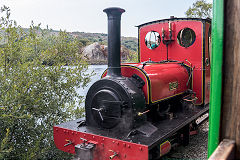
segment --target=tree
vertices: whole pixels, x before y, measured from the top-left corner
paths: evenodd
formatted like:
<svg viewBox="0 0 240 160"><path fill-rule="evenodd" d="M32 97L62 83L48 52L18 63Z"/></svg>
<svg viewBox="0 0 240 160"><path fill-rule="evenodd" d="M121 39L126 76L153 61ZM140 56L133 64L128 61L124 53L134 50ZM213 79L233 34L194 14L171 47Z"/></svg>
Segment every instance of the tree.
<svg viewBox="0 0 240 160"><path fill-rule="evenodd" d="M189 8L185 13L186 16L190 18L212 18L212 3L208 3L204 0L198 0L194 3L193 3L192 7L189 7Z"/></svg>
<svg viewBox="0 0 240 160"><path fill-rule="evenodd" d="M78 53L80 42L70 37L66 32L62 32L58 35L54 35L48 34L46 30L42 30L39 25L31 25L29 31L25 32L16 22L10 19L10 9L4 5L0 11L1 16L0 23L0 114L0 159L70 159L68 155L57 150L53 142L53 133L52 129L53 125L61 123L76 117L80 117L83 111L80 105L82 98L76 93L76 88L83 87L89 82L89 75L84 73L87 69L87 64L83 61ZM42 65L47 55L50 56L54 55L54 62L52 66ZM66 64L75 66L73 67L66 67Z"/></svg>

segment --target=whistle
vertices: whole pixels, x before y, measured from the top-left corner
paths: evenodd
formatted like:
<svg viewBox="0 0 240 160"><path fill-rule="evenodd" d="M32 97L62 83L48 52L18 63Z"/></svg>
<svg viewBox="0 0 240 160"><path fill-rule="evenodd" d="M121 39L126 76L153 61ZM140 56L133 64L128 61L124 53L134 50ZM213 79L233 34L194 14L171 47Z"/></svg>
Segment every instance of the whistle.
<svg viewBox="0 0 240 160"><path fill-rule="evenodd" d="M169 21L169 32L172 31L171 21L170 23Z"/></svg>

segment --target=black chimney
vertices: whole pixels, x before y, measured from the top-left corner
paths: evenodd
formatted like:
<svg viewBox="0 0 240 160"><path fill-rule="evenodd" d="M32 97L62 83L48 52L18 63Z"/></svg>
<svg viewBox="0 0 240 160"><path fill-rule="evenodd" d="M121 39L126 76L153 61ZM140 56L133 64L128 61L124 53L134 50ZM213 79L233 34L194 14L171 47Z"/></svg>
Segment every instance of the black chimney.
<svg viewBox="0 0 240 160"><path fill-rule="evenodd" d="M114 7L110 7L112 8L107 8L103 10L107 15L108 17L108 69L107 76L109 77L113 76L118 77L116 76L121 76L121 68L120 64L121 58L120 54L121 50L121 36L120 32L121 26L121 14L126 11L125 10L120 8Z"/></svg>

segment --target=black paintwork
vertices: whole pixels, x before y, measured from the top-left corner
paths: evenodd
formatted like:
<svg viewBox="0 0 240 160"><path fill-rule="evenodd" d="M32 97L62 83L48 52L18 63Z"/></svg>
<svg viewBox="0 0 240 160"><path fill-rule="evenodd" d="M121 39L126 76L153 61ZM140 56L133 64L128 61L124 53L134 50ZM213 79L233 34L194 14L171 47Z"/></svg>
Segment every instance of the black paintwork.
<svg viewBox="0 0 240 160"><path fill-rule="evenodd" d="M121 34L120 36L121 22L121 14L126 11L125 10L120 8L108 8L103 11L106 13L107 13L108 19L108 71L107 76L121 76L120 57L121 44L120 42Z"/></svg>
<svg viewBox="0 0 240 160"><path fill-rule="evenodd" d="M86 99L85 105L86 115L86 122L88 126L108 128L113 128L120 131L127 131L131 130L134 126L138 126L143 121L145 121L146 117L145 115L141 116L138 116L138 112L144 112L146 107L145 102L145 98L141 88L142 80L138 80L133 77L129 78L123 77L106 77L94 83L90 88L87 94ZM137 77L138 79L141 77Z"/></svg>

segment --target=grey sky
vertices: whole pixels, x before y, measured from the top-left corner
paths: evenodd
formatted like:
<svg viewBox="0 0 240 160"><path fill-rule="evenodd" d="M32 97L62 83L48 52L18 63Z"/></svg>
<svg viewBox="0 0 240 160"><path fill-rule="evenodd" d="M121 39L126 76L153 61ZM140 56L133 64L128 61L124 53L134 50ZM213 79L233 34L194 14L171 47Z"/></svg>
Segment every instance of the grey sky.
<svg viewBox="0 0 240 160"><path fill-rule="evenodd" d="M11 18L17 21L18 24L24 27L28 27L33 19L36 24L41 23L44 29L48 23L49 28L58 30L60 29L70 31L90 32L105 33L107 32L107 19L106 14L101 11L108 7L120 7L126 10L122 17L122 36L132 36L137 37L137 30L134 26L150 21L169 17L173 15L177 17L185 17L184 13L192 4L196 0L0 0L0 6L5 5L10 7L11 11ZM212 2L212 0L207 0L208 2Z"/></svg>

